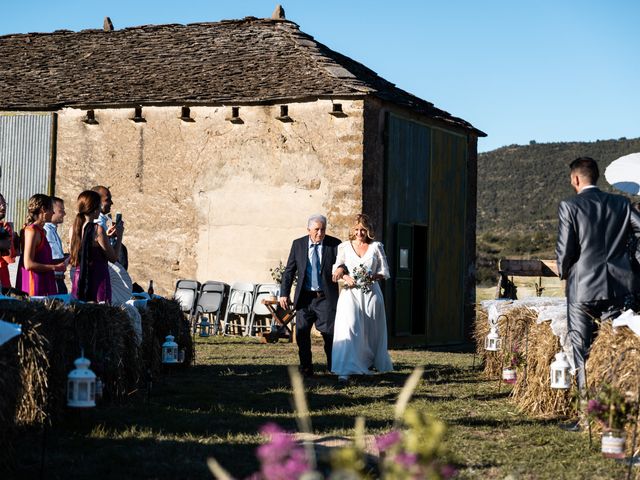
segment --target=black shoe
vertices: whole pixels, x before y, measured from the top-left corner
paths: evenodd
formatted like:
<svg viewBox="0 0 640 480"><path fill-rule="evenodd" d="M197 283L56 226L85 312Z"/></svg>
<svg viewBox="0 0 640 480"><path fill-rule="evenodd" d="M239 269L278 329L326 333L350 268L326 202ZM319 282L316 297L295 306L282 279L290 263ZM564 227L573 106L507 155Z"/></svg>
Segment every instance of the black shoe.
<svg viewBox="0 0 640 480"><path fill-rule="evenodd" d="M310 378L314 376L314 373L312 368L308 368L299 367L299 370L301 374L304 378Z"/></svg>
<svg viewBox="0 0 640 480"><path fill-rule="evenodd" d="M574 420L576 421L569 422L562 424L559 425L560 428L565 431L572 432L578 432L582 431L582 428L580 424L580 420Z"/></svg>

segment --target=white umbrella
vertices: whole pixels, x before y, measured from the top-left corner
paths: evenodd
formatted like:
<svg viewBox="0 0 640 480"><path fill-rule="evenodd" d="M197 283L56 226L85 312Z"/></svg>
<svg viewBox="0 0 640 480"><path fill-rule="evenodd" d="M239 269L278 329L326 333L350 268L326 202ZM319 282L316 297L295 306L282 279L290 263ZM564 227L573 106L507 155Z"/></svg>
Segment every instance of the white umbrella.
<svg viewBox="0 0 640 480"><path fill-rule="evenodd" d="M640 192L640 153L633 153L619 158L612 162L607 168L605 172L605 178L613 187L621 191L637 196Z"/></svg>

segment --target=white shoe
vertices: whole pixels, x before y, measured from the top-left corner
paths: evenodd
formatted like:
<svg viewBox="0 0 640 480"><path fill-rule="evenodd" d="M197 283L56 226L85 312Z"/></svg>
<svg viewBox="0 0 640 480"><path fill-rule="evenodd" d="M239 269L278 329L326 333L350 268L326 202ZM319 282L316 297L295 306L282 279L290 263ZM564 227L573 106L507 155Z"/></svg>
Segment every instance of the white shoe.
<svg viewBox="0 0 640 480"><path fill-rule="evenodd" d="M342 376L338 376L338 382L341 383L347 383L349 380L349 376L348 376L340 375Z"/></svg>

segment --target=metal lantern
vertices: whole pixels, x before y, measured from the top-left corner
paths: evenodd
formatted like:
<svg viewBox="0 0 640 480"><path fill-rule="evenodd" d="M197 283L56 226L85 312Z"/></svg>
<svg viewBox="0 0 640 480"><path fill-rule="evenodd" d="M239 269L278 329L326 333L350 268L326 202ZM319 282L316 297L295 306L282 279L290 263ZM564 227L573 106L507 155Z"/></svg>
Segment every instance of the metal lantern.
<svg viewBox="0 0 640 480"><path fill-rule="evenodd" d="M209 337L210 335L210 327L211 325L209 321L208 322L208 317L204 315L201 316L200 325L199 323L200 329L199 336L202 337Z"/></svg>
<svg viewBox="0 0 640 480"><path fill-rule="evenodd" d="M571 385L570 373L571 367L566 356L565 352L560 352L555 355L555 359L550 366L550 376L551 388L556 389L569 389Z"/></svg>
<svg viewBox="0 0 640 480"><path fill-rule="evenodd" d="M162 346L162 363L169 364L178 363L178 344L174 340L174 336L168 335L165 341Z"/></svg>
<svg viewBox="0 0 640 480"><path fill-rule="evenodd" d="M501 350L502 343L502 339L499 337L496 326L491 326L490 331L485 340L485 350L490 351L497 351Z"/></svg>
<svg viewBox="0 0 640 480"><path fill-rule="evenodd" d="M67 405L70 407L88 408L96 406L95 399L96 377L95 373L89 369L91 363L89 359L82 356L74 361L75 369L70 372L68 376L67 397Z"/></svg>

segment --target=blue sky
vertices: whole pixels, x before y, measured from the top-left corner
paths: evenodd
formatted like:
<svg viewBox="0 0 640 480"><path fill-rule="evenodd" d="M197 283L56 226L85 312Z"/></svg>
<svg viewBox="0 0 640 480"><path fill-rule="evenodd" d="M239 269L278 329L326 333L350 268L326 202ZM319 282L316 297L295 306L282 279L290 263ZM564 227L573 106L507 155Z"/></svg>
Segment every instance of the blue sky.
<svg viewBox="0 0 640 480"><path fill-rule="evenodd" d="M546 142L640 137L640 1L545 0L529 1L500 0L414 1L282 0L287 17L324 44L365 64L387 80L453 114L469 121L490 136L479 141L479 151L485 151L511 144L527 144L531 140ZM186 0L182 2L158 0L60 1L10 0L3 3L0 15L0 34L53 31L59 29L101 28L104 16L110 16L116 29L135 25L213 21L250 16L269 17L277 2L262 0Z"/></svg>

